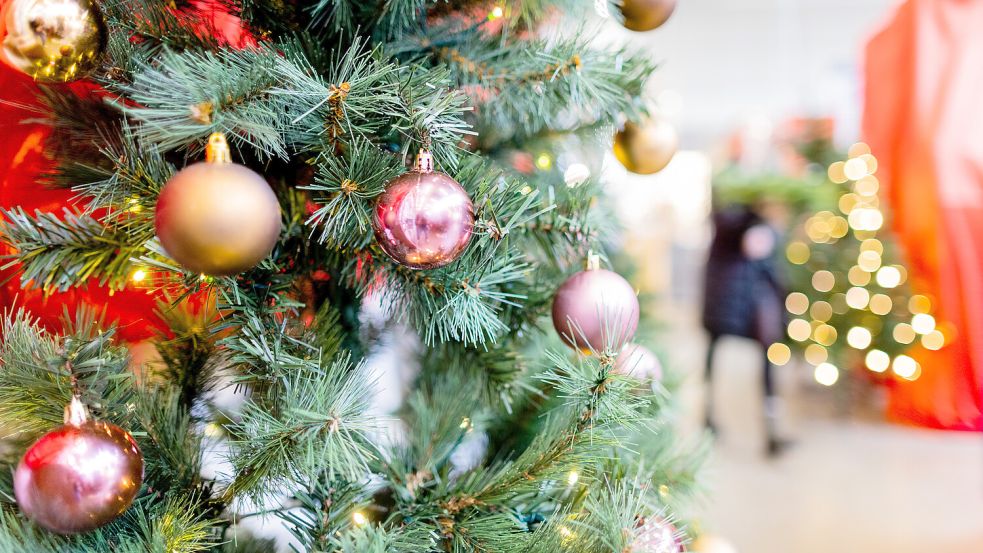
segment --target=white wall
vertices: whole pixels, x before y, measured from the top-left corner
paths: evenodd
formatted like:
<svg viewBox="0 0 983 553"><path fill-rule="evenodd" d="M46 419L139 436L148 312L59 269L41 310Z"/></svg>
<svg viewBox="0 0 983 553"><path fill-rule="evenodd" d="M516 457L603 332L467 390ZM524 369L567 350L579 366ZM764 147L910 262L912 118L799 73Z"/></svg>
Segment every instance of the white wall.
<svg viewBox="0 0 983 553"><path fill-rule="evenodd" d="M604 26L603 41L630 42L664 63L653 82L653 96L666 89L680 93L682 111L675 117L685 148L704 149L713 146L723 137L754 118L777 123L790 116L836 116L839 141L847 144L858 137L861 90L860 80L862 44L889 17L898 0L680 0L676 12L665 26L649 33L633 33L610 21Z"/></svg>

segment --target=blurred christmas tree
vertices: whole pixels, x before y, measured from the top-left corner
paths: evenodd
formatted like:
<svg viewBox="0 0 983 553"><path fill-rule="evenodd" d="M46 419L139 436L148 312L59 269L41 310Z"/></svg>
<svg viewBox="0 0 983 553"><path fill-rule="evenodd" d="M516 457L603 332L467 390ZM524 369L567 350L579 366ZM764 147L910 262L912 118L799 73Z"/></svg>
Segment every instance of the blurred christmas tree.
<svg viewBox="0 0 983 553"><path fill-rule="evenodd" d="M845 156L834 147L829 130L818 120L791 139L796 162L787 164L797 169L781 174L750 175L733 167L721 173L715 181L715 200L721 204L738 204L759 207L768 204L783 206L790 222L785 244L788 326L788 342L772 344L767 355L774 364L783 365L790 361L793 347L814 367L815 380L830 387L839 380L841 370L859 370L858 378L915 380L922 369L906 351L913 346L940 349L947 341L943 330L935 327L930 297L912 294L902 252L898 252L886 226L886 217L878 199L877 160L864 143L854 144Z"/></svg>
<svg viewBox="0 0 983 553"><path fill-rule="evenodd" d="M836 384L840 370L867 369L877 375L912 380L919 378L922 367L904 352L917 341L920 347L939 349L945 344L945 335L936 326L929 297L912 294L908 282L908 274L885 226L885 216L878 198L877 161L865 144L857 143L850 148L847 159L831 163L827 171L829 186L837 190L836 206L813 213L795 231L786 247L786 256L791 265L786 309L794 317L788 324L788 337L804 351L805 359L815 367L815 379L826 386ZM768 352L776 363L788 362L788 346L776 343Z"/></svg>
<svg viewBox="0 0 983 553"><path fill-rule="evenodd" d="M657 359L632 341L640 310L633 288L619 274L599 268L612 225L597 205L600 152L608 150L617 122L646 119L642 92L653 67L646 55L591 49L585 32L542 35L539 24L589 10L618 15L618 5L583 0L518 2L381 0L179 2L150 0L4 0L3 62L39 83L43 107L31 108L53 128L44 146L54 163L46 182L76 192L78 201L59 214L5 209L2 234L23 286L51 294L99 283L115 290L139 288L160 298L161 337L127 348L100 316L82 309L57 329L44 328L23 309L5 313L0 344L0 411L5 447L0 536L1 551L267 551L288 547L248 536L250 520L278 520L290 533L289 547L306 551L621 551L673 553L683 549L674 511L695 488L699 453L682 450L672 434ZM644 28L661 25L675 2L651 2L625 15L661 14ZM406 390L404 401L387 412L374 401L384 387ZM396 360L383 376L380 357Z"/></svg>

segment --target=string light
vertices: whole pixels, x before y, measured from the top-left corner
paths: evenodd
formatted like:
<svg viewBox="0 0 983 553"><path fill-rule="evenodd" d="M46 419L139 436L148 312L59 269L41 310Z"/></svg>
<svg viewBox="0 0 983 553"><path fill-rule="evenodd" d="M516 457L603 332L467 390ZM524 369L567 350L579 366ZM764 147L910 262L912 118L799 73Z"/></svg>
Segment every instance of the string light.
<svg viewBox="0 0 983 553"><path fill-rule="evenodd" d="M890 297L884 294L875 294L870 298L869 308L872 313L883 316L889 314L893 307L893 303Z"/></svg>
<svg viewBox="0 0 983 553"><path fill-rule="evenodd" d="M811 255L809 246L803 242L795 241L797 242L792 242L787 246L786 255L790 262L797 265L802 265L809 261Z"/></svg>
<svg viewBox="0 0 983 553"><path fill-rule="evenodd" d="M785 303L787 311L795 315L803 315L809 308L809 301L807 296L800 292L793 292L788 295Z"/></svg>
<svg viewBox="0 0 983 553"><path fill-rule="evenodd" d="M834 385L838 380L839 376L839 372L838 368L830 363L821 363L814 369L814 379L820 384L828 387Z"/></svg>
<svg viewBox="0 0 983 553"><path fill-rule="evenodd" d="M365 515L359 511L355 511L352 516L353 517L353 521L356 526L363 526L367 524L367 519Z"/></svg>
<svg viewBox="0 0 983 553"><path fill-rule="evenodd" d="M877 271L876 280L878 285L884 288L891 289L900 285L902 280L901 273L897 267L891 266L886 266L881 268Z"/></svg>
<svg viewBox="0 0 983 553"><path fill-rule="evenodd" d="M901 344L910 344L914 341L916 334L913 328L908 323L899 323L893 328L892 335L895 341Z"/></svg>
<svg viewBox="0 0 983 553"><path fill-rule="evenodd" d="M791 358L791 349L786 344L780 343L772 343L767 350L767 357L770 363L777 366L782 366L787 364Z"/></svg>
<svg viewBox="0 0 983 553"><path fill-rule="evenodd" d="M535 162L536 166L541 170L549 170L552 166L552 159L548 153L542 153L537 156Z"/></svg>
<svg viewBox="0 0 983 553"><path fill-rule="evenodd" d="M145 280L147 276L147 272L142 269L137 269L132 273L131 278L132 282L139 283Z"/></svg>
<svg viewBox="0 0 983 553"><path fill-rule="evenodd" d="M812 333L811 325L806 321L802 319L794 319L788 323L788 336L794 340L802 342L808 340Z"/></svg>
<svg viewBox="0 0 983 553"><path fill-rule="evenodd" d="M881 373L885 372L890 365L891 361L890 357L886 352L875 349L868 352L865 358L865 363L868 369L874 372Z"/></svg>
<svg viewBox="0 0 983 553"><path fill-rule="evenodd" d="M828 360L828 351L822 345L816 344L811 344L804 350L804 357L808 363L814 366L818 365Z"/></svg>
<svg viewBox="0 0 983 553"><path fill-rule="evenodd" d="M872 334L867 328L861 327L852 327L847 334L847 344L856 349L865 349L870 346L872 339Z"/></svg>
<svg viewBox="0 0 983 553"><path fill-rule="evenodd" d="M854 309L865 309L869 303L870 299L870 294L866 289L858 286L855 286L846 291L846 301L848 306Z"/></svg>
<svg viewBox="0 0 983 553"><path fill-rule="evenodd" d="M488 19L491 20L495 20L500 18L504 16L504 11L503 7L499 6L495 6L489 14Z"/></svg>
<svg viewBox="0 0 983 553"><path fill-rule="evenodd" d="M835 285L835 277L832 272L825 270L821 270L814 273L812 279L812 285L817 291L824 292L829 292Z"/></svg>
<svg viewBox="0 0 983 553"><path fill-rule="evenodd" d="M569 472L567 480L569 485L572 486L576 484L578 482L579 478L579 473L575 470L573 470Z"/></svg>
<svg viewBox="0 0 983 553"><path fill-rule="evenodd" d="M920 313L913 316L912 319L911 325L915 332L919 334L927 334L935 330L936 323L934 318L932 315L925 313Z"/></svg>
<svg viewBox="0 0 983 553"><path fill-rule="evenodd" d="M940 350L945 344L945 338L942 332L938 330L933 330L933 331L922 336L921 341L923 347L929 350Z"/></svg>
<svg viewBox="0 0 983 553"><path fill-rule="evenodd" d="M912 357L905 355L898 355L894 360L892 364L892 371L900 377L912 380L918 370L918 364Z"/></svg>

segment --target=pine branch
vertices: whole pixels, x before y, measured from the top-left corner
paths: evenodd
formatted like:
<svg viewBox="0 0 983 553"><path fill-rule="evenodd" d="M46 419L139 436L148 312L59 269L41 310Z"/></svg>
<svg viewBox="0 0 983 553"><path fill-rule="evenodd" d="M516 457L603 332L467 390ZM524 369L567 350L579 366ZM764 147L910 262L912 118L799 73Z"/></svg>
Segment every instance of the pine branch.
<svg viewBox="0 0 983 553"><path fill-rule="evenodd" d="M331 479L336 476L352 481L360 480L367 475L369 462L375 457L367 435L374 427L374 421L366 413L371 383L361 366L352 367L347 356L342 355L326 369L321 368L317 359L309 361L285 376L276 388L280 407L275 409L255 402L247 402L239 421L229 429L234 438L230 460L236 469L236 477L226 496L233 497L244 492L262 498L285 484L310 482L325 469Z"/></svg>
<svg viewBox="0 0 983 553"><path fill-rule="evenodd" d="M4 218L0 223L0 234L4 243L14 250L4 268L20 263L22 271L20 280L23 286L32 285L47 291L62 291L82 285L91 278L112 289L122 289L133 268L132 260L146 251L146 244L138 237L131 236L121 230L108 229L91 217L65 210L60 220L55 214L36 211L32 217L19 207L11 210L0 210Z"/></svg>
<svg viewBox="0 0 983 553"><path fill-rule="evenodd" d="M131 376L127 369L127 350L111 343L115 332L111 329L99 331L92 312L80 312L77 321L69 324L67 337L49 334L26 311L6 312L0 330L0 361L4 369L0 372L0 415L6 436L28 441L37 437L41 433L63 424L64 409L76 391L97 417L121 422L130 416L128 405L132 401Z"/></svg>

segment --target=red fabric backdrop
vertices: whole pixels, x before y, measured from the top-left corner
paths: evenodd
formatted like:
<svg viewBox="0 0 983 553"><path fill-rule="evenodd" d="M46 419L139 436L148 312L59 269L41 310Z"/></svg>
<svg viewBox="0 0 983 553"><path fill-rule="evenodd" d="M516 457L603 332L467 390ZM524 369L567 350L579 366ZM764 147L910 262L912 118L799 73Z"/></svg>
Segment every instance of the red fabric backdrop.
<svg viewBox="0 0 983 553"><path fill-rule="evenodd" d="M69 205L70 191L46 189L36 182L40 173L51 165L44 152L44 141L49 131L44 125L21 123L34 115L22 109L5 103L0 104L0 206L7 208L20 206L29 212L36 210L60 212ZM26 307L46 325L56 328L65 307L71 315L80 305L87 304L106 309L109 319L119 321L121 337L129 341L138 341L150 337L160 321L153 314L155 298L140 290L128 290L111 295L108 289L91 285L46 297L38 290L22 290L15 269L0 271L0 280L13 279L0 286L0 307L6 310L14 305ZM36 85L28 78L0 63L0 99L19 104L35 104Z"/></svg>
<svg viewBox="0 0 983 553"><path fill-rule="evenodd" d="M21 123L35 114L10 104L36 105L37 88L31 79L0 63L0 124L0 208L20 206L29 212L36 210L60 212L70 204L71 193L63 190L47 190L37 183L39 175L52 164L44 154L44 141L49 131L44 125ZM0 287L0 308L7 309L14 305L26 307L46 325L56 327L65 308L72 315L79 306L86 304L105 310L109 319L119 322L121 337L128 341L138 341L151 337L157 328L164 329L164 324L154 314L156 298L138 289L113 293L94 284L45 297L39 290L22 290L14 268L0 272L0 282L14 277ZM242 27L238 18L230 14L218 0L199 0L193 2L187 17L234 48L247 48L257 45L256 40ZM76 91L92 90L92 85L80 82L70 85Z"/></svg>
<svg viewBox="0 0 983 553"><path fill-rule="evenodd" d="M934 299L938 319L954 326L956 334L942 350L916 353L924 371L918 381L898 384L892 391L889 414L897 420L933 427L969 430L983 430L983 30L983 2L960 0L908 0L898 10L888 25L867 44L864 136L880 163L879 173L893 217L893 225L907 251L915 288Z"/></svg>

